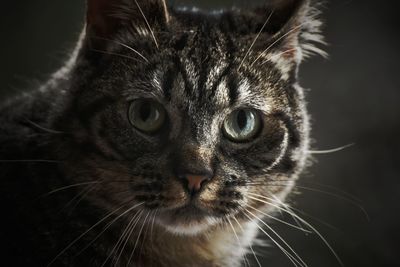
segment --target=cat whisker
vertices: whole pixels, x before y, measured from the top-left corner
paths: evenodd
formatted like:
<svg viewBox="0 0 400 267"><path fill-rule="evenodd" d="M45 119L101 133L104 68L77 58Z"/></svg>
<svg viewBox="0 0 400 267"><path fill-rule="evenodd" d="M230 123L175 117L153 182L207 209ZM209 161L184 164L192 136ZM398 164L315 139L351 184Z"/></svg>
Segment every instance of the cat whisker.
<svg viewBox="0 0 400 267"><path fill-rule="evenodd" d="M41 197L45 197L64 190L71 189L76 187L94 184L98 184L117 183L130 183L133 181L129 180L117 180L107 181L101 180L103 181L91 181L73 184L71 185L61 187L53 190L47 193L40 196Z"/></svg>
<svg viewBox="0 0 400 267"><path fill-rule="evenodd" d="M140 62L142 62L142 61L136 58L122 54L113 52L107 51L91 48L91 52L92 51L108 55L116 56L124 58L129 59Z"/></svg>
<svg viewBox="0 0 400 267"><path fill-rule="evenodd" d="M304 228L301 224L297 219L296 217L295 217L291 214L289 214L293 220L297 225L297 226L294 225L282 220L279 220L279 219L268 214L264 214L268 217L271 216L273 220L277 220L277 221L287 225L295 228L296 229L300 230L307 235L307 234L312 233ZM278 213L279 212L281 216L283 216L283 212L282 209L278 209ZM258 194L253 194L256 195L258 196Z"/></svg>
<svg viewBox="0 0 400 267"><path fill-rule="evenodd" d="M316 183L305 183L295 182L297 183L292 185L298 188L312 191L329 195L334 196L337 198L345 198L347 201L354 202L359 205L363 204L362 203L362 200L351 194L338 188L332 186ZM289 179L287 180L275 180L255 182L246 182L244 186L273 186L290 185L294 181ZM301 185L304 184L311 184L317 186L324 187L328 189L336 191L337 192L331 192L314 187L306 186Z"/></svg>
<svg viewBox="0 0 400 267"><path fill-rule="evenodd" d="M303 227L302 223L293 215L295 212L295 211L316 221L334 230L339 231L339 229L328 223L307 213L302 210L298 209L288 205L286 205L285 208L293 214L290 215L295 222L300 226L298 227ZM274 198L277 198L275 197L277 196L273 195Z"/></svg>
<svg viewBox="0 0 400 267"><path fill-rule="evenodd" d="M191 29L189 30L175 30L174 33L197 33L200 31L198 30ZM155 33L168 34L171 32L165 31L152 31Z"/></svg>
<svg viewBox="0 0 400 267"><path fill-rule="evenodd" d="M255 44L259 37L270 20L274 12L274 10L273 9L263 25L253 41L250 46L242 60L238 68L238 72L242 66L244 62L248 56L250 54L251 50Z"/></svg>
<svg viewBox="0 0 400 267"><path fill-rule="evenodd" d="M346 197L347 197L360 204L363 202L360 198L358 198L352 194L349 193L341 189L334 186L324 184L320 183L304 182L296 182L296 184L300 184L302 186L303 184L307 185L311 184L310 185L316 186L323 187L327 189L336 191L336 192L341 194ZM284 181L291 181L289 180L281 180ZM319 189L315 187L313 187L316 189ZM310 186L309 188L311 188Z"/></svg>
<svg viewBox="0 0 400 267"><path fill-rule="evenodd" d="M150 236L150 240L153 240L153 234L155 221L157 214L159 210L159 209L158 207L155 211L152 222L151 227Z"/></svg>
<svg viewBox="0 0 400 267"><path fill-rule="evenodd" d="M133 176L137 176L137 173L135 173L132 171L126 170L128 171L124 171L112 169L99 166L94 167L98 170L100 170L114 173L115 174L120 174L125 176L128 175ZM113 181L127 182L131 182L131 180L129 179L125 180L115 180ZM110 161L109 163L113 164L114 163ZM121 161L116 161L119 162Z"/></svg>
<svg viewBox="0 0 400 267"><path fill-rule="evenodd" d="M237 240L239 248L242 249L243 247L243 246L240 240L232 223L229 218L228 216L226 219L230 226ZM243 258L244 260L245 266L249 266L250 267L250 265L248 261L248 259L247 259L245 254L243 254Z"/></svg>
<svg viewBox="0 0 400 267"><path fill-rule="evenodd" d="M157 40L151 27L142 9L137 1L138 0L135 0L135 2L141 14L142 15L145 22L151 34L155 44L157 48L158 50L159 48L159 46Z"/></svg>
<svg viewBox="0 0 400 267"><path fill-rule="evenodd" d="M319 186L327 189L328 190L333 190L361 204L363 201L359 198L355 196L355 195L345 191L337 187L320 183L304 182L299 184L310 184L314 186Z"/></svg>
<svg viewBox="0 0 400 267"><path fill-rule="evenodd" d="M256 218L270 230L274 235L278 237L278 239L282 241L282 242L297 258L301 263L304 266L308 266L302 259L295 251L280 235L269 225L260 218L253 213L246 209L246 211ZM260 210L250 206L249 207L261 213L261 211Z"/></svg>
<svg viewBox="0 0 400 267"><path fill-rule="evenodd" d="M303 232L311 234L312 232L303 228L304 227L300 227L287 222L275 217L268 214L255 208L250 205L246 205L249 207L258 211L265 216L271 219L286 225L291 227L295 229L303 231Z"/></svg>
<svg viewBox="0 0 400 267"><path fill-rule="evenodd" d="M316 217L309 214L304 211L294 207L287 205L287 207L286 207L290 212L294 213L294 211L298 212L298 213L303 215L309 218L314 220L323 225L336 231L338 231L340 230L336 227ZM292 218L297 221L301 224L301 222L299 222L297 218L292 215L291 216ZM300 227L302 227L301 225Z"/></svg>
<svg viewBox="0 0 400 267"><path fill-rule="evenodd" d="M252 197L250 196L249 198L263 203L271 206L276 208L280 211L290 215L293 219L295 221L298 223L299 227L300 228L304 230L306 234L311 233L313 232L308 231L301 226L300 222L298 222L297 217L296 217L294 212L288 208L286 208L286 209L280 206L273 204L276 202L272 199L269 198L270 201L272 200L274 202L269 202L258 198ZM250 193L249 194L259 197L263 197L262 195Z"/></svg>
<svg viewBox="0 0 400 267"><path fill-rule="evenodd" d="M126 206L126 203L109 213L104 217L80 235L75 239L58 254L56 256L47 266L51 266L58 258L77 242L88 233L107 219L119 211L124 207ZM121 217L132 210L144 204L144 201L140 203L135 205L131 207L120 215L109 224L109 226ZM105 231L108 227L106 229L101 232L99 236Z"/></svg>
<svg viewBox="0 0 400 267"><path fill-rule="evenodd" d="M143 204L144 203L139 203L127 211L113 219L111 222L107 223L100 233L90 242L77 254L76 255L75 257L79 255L83 252L94 243L97 239L101 237L102 234L106 231L120 218L135 208L136 208Z"/></svg>
<svg viewBox="0 0 400 267"><path fill-rule="evenodd" d="M24 159L22 160L0 160L0 163L62 163L64 162L56 160L38 159Z"/></svg>
<svg viewBox="0 0 400 267"><path fill-rule="evenodd" d="M128 224L125 228L113 249L108 257L105 262L107 262L108 258L111 258L111 255L115 252L116 252L120 251L118 255L115 260L114 265L117 265L120 258L124 250L127 243L128 243L131 231L134 229L138 222L143 212L143 208L137 211L137 212L131 219Z"/></svg>
<svg viewBox="0 0 400 267"><path fill-rule="evenodd" d="M294 207L290 206L290 210L297 212L299 214L304 215L304 216L309 218L329 228L338 232L341 231L339 228L323 220L308 213L304 211Z"/></svg>
<svg viewBox="0 0 400 267"><path fill-rule="evenodd" d="M249 198L253 200L255 200L278 209L286 213L286 214L293 215L294 217L295 213L294 212L287 209L277 204L275 200L271 198L266 197L261 195L249 192L248 194L250 195ZM268 202L271 201L273 202Z"/></svg>
<svg viewBox="0 0 400 267"><path fill-rule="evenodd" d="M309 223L299 216L293 212L292 212L296 217L297 218L304 224L316 233L319 237L325 244L329 249L336 259L341 266L345 266L344 265L342 261L338 255L329 243L322 235L318 230ZM276 201L285 207L288 207L288 205L284 203L278 198L274 195L274 198L276 198Z"/></svg>
<svg viewBox="0 0 400 267"><path fill-rule="evenodd" d="M66 186L59 188L58 188L47 193L41 196L41 197L45 197L58 192L72 188L78 187L86 185L91 185L101 183L100 181L89 181L91 182L86 182L78 183Z"/></svg>
<svg viewBox="0 0 400 267"><path fill-rule="evenodd" d="M329 192L322 190L317 189L303 186L297 186L297 185L294 187L301 189L323 194L334 197L349 203L351 204L360 210L364 215L368 222L369 220L370 222L370 218L368 213L362 205L362 204L348 197L339 195L334 193Z"/></svg>
<svg viewBox="0 0 400 267"><path fill-rule="evenodd" d="M70 208L70 215L72 212L84 198L94 190L95 190L98 185L99 184L95 184L93 185L89 185L83 190L68 202L64 207L64 209L71 205L75 202L74 206Z"/></svg>
<svg viewBox="0 0 400 267"><path fill-rule="evenodd" d="M144 175L140 173L138 173L132 170L128 170L124 171L107 168L99 166L94 167L99 170L101 170L114 173L116 174L120 174L126 176L132 176L134 177ZM131 178L126 180L115 180L113 181L128 182L132 182ZM130 164L130 162L124 161L115 160L117 161L115 162L122 163L126 163ZM107 161L112 164L113 164L113 161Z"/></svg>
<svg viewBox="0 0 400 267"><path fill-rule="evenodd" d="M130 263L132 259L138 243L140 239L140 236L143 230L144 226L146 223L148 217L150 213L150 212L149 210L144 220L140 229L133 249L128 260L127 266L129 266Z"/></svg>
<svg viewBox="0 0 400 267"><path fill-rule="evenodd" d="M138 215L142 210L138 210L128 223L126 227L124 229L121 235L118 239L116 244L115 245L112 249L108 256L103 263L102 266L104 266L108 261L114 253L116 251L118 251L118 249L126 235L130 228L134 223ZM115 262L117 263L119 259L118 257L117 257Z"/></svg>
<svg viewBox="0 0 400 267"><path fill-rule="evenodd" d="M93 36L89 38L102 40L114 43L119 45L133 52L143 59L147 62L149 62L149 60L141 53L137 50L128 45L125 44L116 40L114 40L102 37L94 36Z"/></svg>
<svg viewBox="0 0 400 267"><path fill-rule="evenodd" d="M38 129L51 134L68 134L65 132L59 131L46 128L34 122L27 118L25 118L26 123L27 122Z"/></svg>
<svg viewBox="0 0 400 267"><path fill-rule="evenodd" d="M125 232L122 235L119 242L121 242L117 247L116 252L118 252L120 246L122 245L122 247L114 263L114 266L117 266L118 262L124 251L127 244L128 243L131 236L138 223L140 220L142 213L143 215L143 210L139 210L132 219L131 222L132 222L130 226L128 225ZM107 258L106 260L102 266L104 266L107 261ZM109 258L114 253L112 252L111 252ZM125 241L122 240L126 239L125 240Z"/></svg>
<svg viewBox="0 0 400 267"><path fill-rule="evenodd" d="M308 150L307 152L310 154L329 154L341 151L354 145L356 144L352 143L343 146L331 149L325 150Z"/></svg>
<svg viewBox="0 0 400 267"><path fill-rule="evenodd" d="M153 216L151 215L155 213L155 210L151 211L149 211L150 215L149 217L149 221L147 223L145 227L146 227L146 229L143 235L142 243L139 251L139 256L142 255L143 247L145 243L146 241L147 243L146 237L147 239L147 235L151 225L150 222L152 217Z"/></svg>
<svg viewBox="0 0 400 267"><path fill-rule="evenodd" d="M313 232L306 230L299 220L294 216L293 215L294 212L291 207L288 206L287 209L293 214L290 214L291 218L294 220L298 227L300 227L305 234L306 235ZM283 213L280 209L281 214Z"/></svg>
<svg viewBox="0 0 400 267"><path fill-rule="evenodd" d="M262 266L253 248L251 243L250 242L249 246L256 261L259 267L263 267ZM232 217L238 225L242 232L244 232L244 230L242 226L239 221L238 221L234 215Z"/></svg>
<svg viewBox="0 0 400 267"><path fill-rule="evenodd" d="M275 196L274 196L276 199L271 198L257 194L251 193L248 194L251 195L255 195L261 198L259 198L248 196L252 199L277 208L289 214L291 214L295 217L301 222L315 233L317 234L320 239L321 239L331 252L334 256L341 266L344 266L340 258L329 243L328 242L322 235L318 230L305 220L298 215L292 211L289 210L285 207L289 206L288 205L284 203ZM284 206L285 208L284 208L280 206ZM268 202L268 201L272 201L273 202ZM273 204L273 203L277 203L278 204ZM261 200L264 199L266 200Z"/></svg>
<svg viewBox="0 0 400 267"><path fill-rule="evenodd" d="M159 210L159 209L158 207L155 211L152 222L151 226L150 235L150 241L152 250L154 251L154 238L153 240L154 236L153 234L154 228L154 226L157 214Z"/></svg>
<svg viewBox="0 0 400 267"><path fill-rule="evenodd" d="M302 27L309 22L305 22L293 28L281 36L276 40L260 53L258 57L251 63L250 67L252 67L262 56L263 55L269 51L273 46L286 37Z"/></svg>
<svg viewBox="0 0 400 267"><path fill-rule="evenodd" d="M291 48L277 54L272 55L271 57L266 59L265 61L260 64L260 66L261 66L270 61L272 61L276 59L277 58L278 58L287 53L289 53L297 50L297 48Z"/></svg>
<svg viewBox="0 0 400 267"><path fill-rule="evenodd" d="M350 196L341 195L316 188L298 185L293 185L294 188L296 188L322 194L333 197L348 203L355 207L361 211L365 217L367 221L370 221L370 217L368 213L362 205L361 201L356 198L352 197L349 193L348 195ZM284 182L286 181L276 181L272 184L267 183L263 185L267 186L277 186L292 185L289 183ZM346 192L342 192L343 194ZM261 184L256 184L259 185Z"/></svg>
<svg viewBox="0 0 400 267"><path fill-rule="evenodd" d="M288 258L293 264L296 267L300 265L301 266L300 262L292 255L278 242L256 222L254 222L259 230L266 235L266 237L274 243ZM254 221L254 219L258 219L260 218L256 217L251 218L248 214L244 213L243 213L250 221ZM244 210L247 212L248 212L248 210Z"/></svg>

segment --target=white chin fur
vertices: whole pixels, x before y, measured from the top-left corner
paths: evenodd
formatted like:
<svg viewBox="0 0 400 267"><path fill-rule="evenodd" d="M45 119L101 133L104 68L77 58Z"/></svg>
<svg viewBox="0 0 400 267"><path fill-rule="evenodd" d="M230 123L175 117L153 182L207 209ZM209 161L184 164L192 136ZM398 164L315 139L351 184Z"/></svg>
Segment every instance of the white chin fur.
<svg viewBox="0 0 400 267"><path fill-rule="evenodd" d="M217 223L215 219L211 217L207 217L201 222L197 222L186 224L168 225L164 225L165 228L170 232L177 235L183 235L194 236L206 231L207 230L213 225Z"/></svg>

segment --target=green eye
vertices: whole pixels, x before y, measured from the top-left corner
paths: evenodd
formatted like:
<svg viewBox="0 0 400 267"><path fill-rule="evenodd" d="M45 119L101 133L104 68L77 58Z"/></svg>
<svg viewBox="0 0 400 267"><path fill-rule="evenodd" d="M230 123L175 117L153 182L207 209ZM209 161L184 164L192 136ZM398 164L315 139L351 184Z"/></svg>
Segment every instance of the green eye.
<svg viewBox="0 0 400 267"><path fill-rule="evenodd" d="M232 141L239 142L245 142L256 136L259 132L261 127L261 121L259 113L257 111L250 109L238 109L230 114L224 121L223 130L226 137Z"/></svg>
<svg viewBox="0 0 400 267"><path fill-rule="evenodd" d="M164 125L166 118L166 112L164 108L160 103L150 100L145 99L143 100L136 100L131 103L128 114L129 120L132 125L139 130L146 133L153 133L159 130Z"/></svg>

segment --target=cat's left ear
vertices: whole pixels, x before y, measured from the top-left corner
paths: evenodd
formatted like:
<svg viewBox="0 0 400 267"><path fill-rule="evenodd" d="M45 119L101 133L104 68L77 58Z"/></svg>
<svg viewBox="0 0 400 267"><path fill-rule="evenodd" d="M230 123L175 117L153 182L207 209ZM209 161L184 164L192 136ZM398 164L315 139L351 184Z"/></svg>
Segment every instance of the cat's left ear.
<svg viewBox="0 0 400 267"><path fill-rule="evenodd" d="M302 59L313 54L319 54L326 57L326 53L317 46L321 44L325 44L321 31L321 22L318 18L320 13L314 0L270 0L267 5L253 9L242 15L242 24L247 26L250 33L246 38L249 43L257 38L257 40L253 45L253 49L259 53L260 57L276 55L276 58L283 58L293 62L300 63Z"/></svg>
<svg viewBox="0 0 400 267"><path fill-rule="evenodd" d="M86 32L90 39L99 38L111 39L122 30L138 31L139 33L150 32L155 28L159 29L167 26L169 19L169 15L166 0L87 0L87 21Z"/></svg>

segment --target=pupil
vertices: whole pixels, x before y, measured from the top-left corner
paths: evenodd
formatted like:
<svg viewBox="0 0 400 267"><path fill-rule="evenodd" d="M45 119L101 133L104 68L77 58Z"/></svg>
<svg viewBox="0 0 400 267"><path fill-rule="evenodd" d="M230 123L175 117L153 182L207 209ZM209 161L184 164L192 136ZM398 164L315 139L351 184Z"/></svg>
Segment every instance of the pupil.
<svg viewBox="0 0 400 267"><path fill-rule="evenodd" d="M140 119L145 122L148 120L151 114L151 105L147 103L142 105L141 105L139 109L139 111Z"/></svg>
<svg viewBox="0 0 400 267"><path fill-rule="evenodd" d="M246 112L242 110L240 110L237 115L237 124L240 130L243 130L247 125L247 119Z"/></svg>

